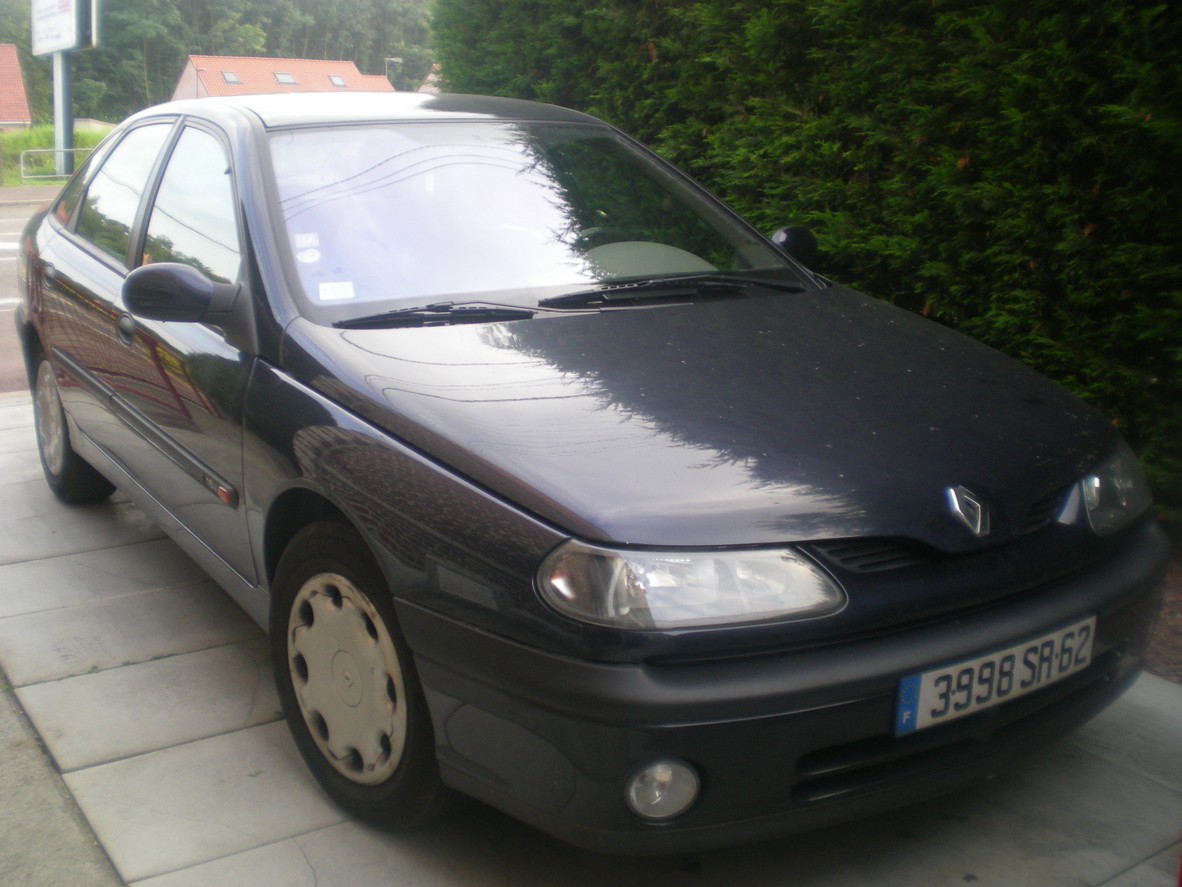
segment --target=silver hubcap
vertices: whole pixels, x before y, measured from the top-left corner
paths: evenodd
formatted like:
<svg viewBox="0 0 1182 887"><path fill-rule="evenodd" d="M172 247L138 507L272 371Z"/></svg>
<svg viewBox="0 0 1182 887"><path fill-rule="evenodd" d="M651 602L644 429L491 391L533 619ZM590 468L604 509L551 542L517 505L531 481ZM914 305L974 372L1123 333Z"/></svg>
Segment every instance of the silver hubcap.
<svg viewBox="0 0 1182 887"><path fill-rule="evenodd" d="M348 779L361 784L379 784L391 776L400 761L406 737L406 713L403 676L390 634L369 599L343 576L327 573L311 577L298 591L288 620L289 665L296 698L314 741L331 765Z"/></svg>
<svg viewBox="0 0 1182 887"><path fill-rule="evenodd" d="M64 467L65 439L65 431L56 381L53 369L48 361L42 361L38 368L36 383L37 429L41 451L49 472L56 476L60 475Z"/></svg>

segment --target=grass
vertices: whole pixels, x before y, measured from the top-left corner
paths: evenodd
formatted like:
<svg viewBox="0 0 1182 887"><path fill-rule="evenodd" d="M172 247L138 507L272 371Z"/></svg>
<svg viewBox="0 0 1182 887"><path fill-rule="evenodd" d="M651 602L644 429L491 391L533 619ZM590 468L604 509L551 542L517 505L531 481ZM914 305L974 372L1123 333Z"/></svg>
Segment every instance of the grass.
<svg viewBox="0 0 1182 887"><path fill-rule="evenodd" d="M53 126L40 126L27 130L0 133L0 186L14 186L25 184L40 184L61 183L61 178L29 179L21 180L20 155L24 150L38 149L42 150L55 148L55 135ZM26 168L26 173L33 175L45 175L54 173L54 155L38 155L33 165ZM101 139L103 134L89 131L75 131L75 148L89 152ZM75 153L76 162L80 162L87 154Z"/></svg>

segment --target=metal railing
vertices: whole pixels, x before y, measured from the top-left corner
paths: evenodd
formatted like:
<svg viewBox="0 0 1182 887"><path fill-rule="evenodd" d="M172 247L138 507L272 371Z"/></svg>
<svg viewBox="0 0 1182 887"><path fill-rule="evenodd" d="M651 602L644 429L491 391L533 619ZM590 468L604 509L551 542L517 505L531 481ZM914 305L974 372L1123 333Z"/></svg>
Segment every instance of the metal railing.
<svg viewBox="0 0 1182 887"><path fill-rule="evenodd" d="M61 150L56 149L28 149L21 151L19 160L20 168L20 178L22 182L50 179L63 179L63 175L57 171L62 164L57 163L59 155L67 153L74 155L75 161L85 160L93 149L89 148L78 148L66 150ZM50 156L48 162L44 159L45 154Z"/></svg>

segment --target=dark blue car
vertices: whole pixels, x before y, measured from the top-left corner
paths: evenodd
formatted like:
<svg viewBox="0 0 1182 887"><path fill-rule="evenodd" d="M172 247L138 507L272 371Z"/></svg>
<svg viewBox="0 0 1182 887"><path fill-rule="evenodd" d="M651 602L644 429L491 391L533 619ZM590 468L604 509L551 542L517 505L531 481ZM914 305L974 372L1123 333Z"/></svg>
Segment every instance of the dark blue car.
<svg viewBox="0 0 1182 887"><path fill-rule="evenodd" d="M790 230L774 244L638 144L598 120L549 106L480 97L377 95L212 98L147 109L116 129L25 234L19 267L25 299L18 312L47 482L65 502L97 501L118 487L164 527L272 637L276 678L293 737L312 771L334 799L364 819L409 825L439 815L457 789L576 844L621 852L670 852L751 840L884 810L980 779L1109 704L1139 673L1168 552L1136 460L1108 421L1064 391L983 345L812 274Z"/></svg>

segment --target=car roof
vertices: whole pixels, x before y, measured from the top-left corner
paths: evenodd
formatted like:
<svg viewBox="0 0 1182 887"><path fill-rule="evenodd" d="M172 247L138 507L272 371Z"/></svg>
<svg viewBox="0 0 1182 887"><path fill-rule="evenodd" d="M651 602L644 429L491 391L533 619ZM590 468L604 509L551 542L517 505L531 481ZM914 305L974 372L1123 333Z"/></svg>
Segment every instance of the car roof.
<svg viewBox="0 0 1182 887"><path fill-rule="evenodd" d="M137 116L157 116L161 114L183 114L201 117L222 118L237 111L256 116L265 128L279 128L387 121L487 120L600 123L592 117L553 105L499 97L445 94L354 92L345 94L329 93L299 93L202 98L169 103L148 109Z"/></svg>

